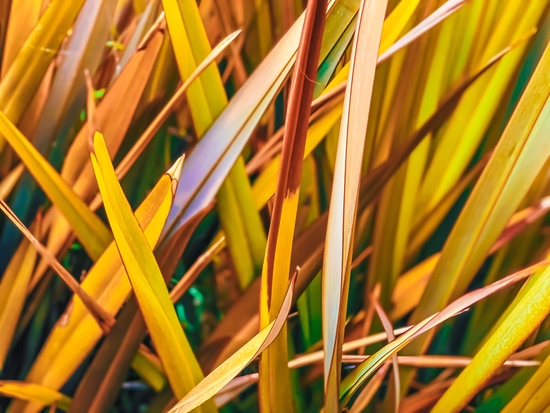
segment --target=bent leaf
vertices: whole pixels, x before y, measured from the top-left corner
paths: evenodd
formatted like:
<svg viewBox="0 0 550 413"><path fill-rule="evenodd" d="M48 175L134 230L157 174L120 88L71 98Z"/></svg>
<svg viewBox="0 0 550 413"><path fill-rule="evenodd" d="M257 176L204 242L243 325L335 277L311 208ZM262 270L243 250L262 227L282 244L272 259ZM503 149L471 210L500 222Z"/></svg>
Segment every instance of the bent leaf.
<svg viewBox="0 0 550 413"><path fill-rule="evenodd" d="M546 267L550 264L550 260L545 260L502 279L494 283L479 289L470 292L457 299L441 311L428 317L415 325L390 343L374 354L350 373L342 382L340 389L340 398L345 404L359 387L384 363L394 354L403 348L414 339L467 309L470 306L486 297L495 293L528 277L536 271Z"/></svg>
<svg viewBox="0 0 550 413"><path fill-rule="evenodd" d="M248 365L269 346L277 337L284 326L290 310L291 309L296 275L295 274L290 283L277 317L267 327L263 329L253 338L234 354L213 371L203 380L185 397L170 410L171 413L185 413L190 411L213 397L221 390Z"/></svg>

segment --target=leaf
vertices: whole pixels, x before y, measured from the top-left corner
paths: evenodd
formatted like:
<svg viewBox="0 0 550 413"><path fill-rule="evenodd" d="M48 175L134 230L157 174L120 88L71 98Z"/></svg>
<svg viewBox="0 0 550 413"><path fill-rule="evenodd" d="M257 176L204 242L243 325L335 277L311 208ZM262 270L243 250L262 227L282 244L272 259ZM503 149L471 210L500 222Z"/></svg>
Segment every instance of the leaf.
<svg viewBox="0 0 550 413"><path fill-rule="evenodd" d="M472 305L486 297L495 293L528 277L534 272L542 268L548 267L550 260L545 260L517 272L489 285L467 293L451 303L441 311L432 315L421 321L374 354L350 373L342 382L340 389L340 396L345 404L356 390L391 356L402 349L414 339L447 320L462 312Z"/></svg>
<svg viewBox="0 0 550 413"><path fill-rule="evenodd" d="M194 149L184 165L182 172L182 184L179 188L165 231L165 237L169 238L190 219L209 205L240 154L258 122L286 79L293 65L304 20L303 14L275 46L229 103ZM340 16L334 16L327 23L327 27L332 24L337 30ZM337 31L326 41L335 42L341 33ZM225 137L224 142L220 142L220 136ZM331 2L329 9L336 6Z"/></svg>
<svg viewBox="0 0 550 413"><path fill-rule="evenodd" d="M325 411L330 412L338 412L338 389L340 380L341 350L343 339L352 256L353 233L356 219L365 137L379 49L383 23L387 2L364 0L360 6L356 33L353 44L348 82L344 103L330 205L323 266L323 342L325 350L324 370L325 374Z"/></svg>
<svg viewBox="0 0 550 413"><path fill-rule="evenodd" d="M94 152L91 157L106 211L110 222L118 249L140 306L170 383L177 397L184 397L202 378L202 373L178 320L161 273L150 246L131 209L118 182L105 144L101 134L97 133L94 137ZM213 404L205 405L205 411L215 411Z"/></svg>
<svg viewBox="0 0 550 413"><path fill-rule="evenodd" d="M364 208L375 199L378 192L411 152L431 131L436 130L443 124L465 90L496 63L509 49L505 49L473 75L460 83L457 87L430 118L414 133L409 137L404 145L396 150L387 161L375 168L362 180L361 187L360 208ZM301 269L297 282L296 290L298 297L320 268L323 254L328 213L326 212L294 240L295 247L293 253L293 265L299 265ZM228 340L229 342L213 364L215 365L240 347L239 343L242 338L239 333L239 339L233 339L236 329L246 337L252 337L254 330L250 328L245 317L239 312L246 308L245 314L249 314L258 307L259 283L250 287L242 298L243 305L237 305L236 313L230 313L220 322L219 327L211 337L212 342L216 340Z"/></svg>
<svg viewBox="0 0 550 413"><path fill-rule="evenodd" d="M0 284L0 330L3 334L0 338L0 371L2 370L13 339L16 327L25 301L27 288L29 282L34 268L36 257L36 251L32 245L25 239L19 246L9 263L3 275Z"/></svg>
<svg viewBox="0 0 550 413"><path fill-rule="evenodd" d="M523 43L507 55L499 64L488 78L469 91L464 97L450 120L449 126L441 138L425 176L420 192L417 210L422 211L429 209L439 202L447 191L455 184L469 163L480 143L516 71L527 46L526 42L522 41L536 26L544 11L545 5L539 2L530 2L528 8L521 9L517 3L507 2L487 43L479 60L470 63L477 66L481 62L487 60L506 44Z"/></svg>
<svg viewBox="0 0 550 413"><path fill-rule="evenodd" d="M516 209L550 154L550 142L545 138L550 124L550 105L546 104L550 93L550 77L548 73L550 62L550 49L547 49L530 81L491 158L462 211L443 249L441 257L427 286L422 299L412 316L412 322L416 322L428 315L444 307L449 300L464 291L495 241ZM419 354L425 347L429 339L418 340L410 350L409 355Z"/></svg>
<svg viewBox="0 0 550 413"><path fill-rule="evenodd" d="M528 290L511 312L485 344L477 353L471 363L468 365L434 407L432 412L440 412L457 411L467 404L481 386L491 378L497 368L501 366L505 361L529 336L550 312L550 268L540 272ZM530 411L539 411L547 405L543 403L540 407Z"/></svg>
<svg viewBox="0 0 550 413"><path fill-rule="evenodd" d="M390 317L394 320L398 320L411 311L418 305L431 276L442 254L438 253L427 258L400 276L397 281L393 291L392 300L394 304ZM534 206L526 208L515 213L510 220L491 248L487 256L492 255L506 245L519 234L529 225L546 214L550 208L550 199L544 198Z"/></svg>
<svg viewBox="0 0 550 413"><path fill-rule="evenodd" d="M167 383L166 377L162 369L162 366L159 359L152 352L142 345L134 358L132 362L132 369L144 379L150 387L154 389L157 393L163 390Z"/></svg>
<svg viewBox="0 0 550 413"><path fill-rule="evenodd" d="M27 381L44 384L51 388L60 389L82 363L102 336L102 331L81 301L76 296L70 306L70 316L65 324L58 321L33 365L27 377ZM81 285L83 289L108 311L114 314L118 312L127 299L132 290L118 252L116 245L113 241L88 273ZM170 209L181 169L181 160L180 158L168 172L164 174L136 211L136 217L152 248L156 245ZM75 397L74 402L76 408L79 397ZM120 322L120 318L111 333L115 330ZM93 406L88 402L84 406ZM19 411L14 406L13 411Z"/></svg>
<svg viewBox="0 0 550 413"><path fill-rule="evenodd" d="M240 29L224 38L208 55L196 68L180 87L147 128L117 166L116 168L117 176L120 179L125 176L131 166L146 147L163 124L182 101L188 89L199 77L225 50L240 34Z"/></svg>
<svg viewBox="0 0 550 413"><path fill-rule="evenodd" d="M68 121L66 117L71 106L75 100L82 103L83 99L77 97L84 89L84 68L94 75L100 63L105 43L108 39L108 32L113 20L115 9L113 2L106 0L99 1L86 1L72 28L72 34L62 52L71 57L63 59L58 67L48 96L48 100L40 116L33 141L41 154L46 155L55 136L56 138L56 147L66 148L66 143L59 130L63 124Z"/></svg>
<svg viewBox="0 0 550 413"><path fill-rule="evenodd" d="M296 66L291 81L288 106L285 121L285 131L279 173L261 279L260 302L260 328L264 328L275 319L285 295L284 289L289 276L293 237L294 238L303 161L312 100L315 85L312 80L316 77L327 3L326 0L313 0L308 3L296 59ZM288 341L285 329L282 334L262 356L260 362L260 371L259 396L261 409L266 413L284 411L289 413L293 411L292 395L287 364L280 361L288 360ZM275 382L279 383L275 389L271 384Z"/></svg>
<svg viewBox="0 0 550 413"><path fill-rule="evenodd" d="M401 49L415 40L442 20L458 9L464 2L456 0L448 2L410 31L385 51L379 55L377 63L380 64L388 59ZM253 187L254 198L258 209L264 206L275 192L276 183L275 178L277 172L280 166L280 158L276 157L254 182ZM305 156L309 155L313 150L326 135L330 129L337 121L341 116L342 108L338 103L334 108L326 113L323 117L312 123L308 131L308 135L306 143ZM348 81L344 81L337 86L332 86L326 89L332 92L343 92ZM322 99L331 95L328 93L321 95L321 99L314 101L313 106L319 105ZM348 69L343 69L338 75L343 72L348 73ZM336 78L330 85L337 84ZM397 13L397 9L392 14ZM348 64L344 67L348 68Z"/></svg>
<svg viewBox="0 0 550 413"><path fill-rule="evenodd" d="M515 395L512 399L501 411L504 413L509 413L525 411L541 411L548 403L546 392L546 386L550 373L549 375L550 358L546 357L544 361L532 376ZM542 403L544 406L540 407Z"/></svg>
<svg viewBox="0 0 550 413"><path fill-rule="evenodd" d="M0 199L0 208L17 228L25 235L32 245L62 279L73 293L79 297L96 320L101 327L106 331L115 323L114 317L105 310L91 297L83 290L78 282L74 278L57 260L49 251L48 249L41 244L15 215L4 201Z"/></svg>
<svg viewBox="0 0 550 413"><path fill-rule="evenodd" d="M41 82L43 77L55 56L55 54L73 23L85 0L79 0L68 2L61 0L53 0L49 5L16 57L0 83L0 109L11 122L17 123ZM5 142L0 136L0 151L1 153ZM1 134L5 132L0 129Z"/></svg>
<svg viewBox="0 0 550 413"><path fill-rule="evenodd" d="M288 289L276 318L266 327L234 354L213 371L169 411L172 413L185 413L190 411L213 397L221 390L248 365L259 355L271 345L278 336L284 327L287 318L292 305L294 287L296 275L295 273L290 282Z"/></svg>
<svg viewBox="0 0 550 413"><path fill-rule="evenodd" d="M0 132L16 152L29 171L34 177L43 190L64 215L75 233L92 259L96 260L106 248L112 239L110 233L103 223L84 203L72 190L56 171L39 153L25 137L18 130L3 112L0 112Z"/></svg>
<svg viewBox="0 0 550 413"><path fill-rule="evenodd" d="M69 397L45 386L19 381L0 381L0 394L5 396L38 403L45 405L54 405L63 410L67 410L71 401Z"/></svg>
<svg viewBox="0 0 550 413"><path fill-rule="evenodd" d="M101 411L107 410L115 403L118 391L125 381L125 373L131 365L134 356L138 350L142 341L148 336L147 327L134 294L122 309L116 325L102 343L89 369L79 385L72 404L76 412L88 407ZM195 223L193 223L188 232L181 240L186 245L191 235L195 229ZM156 251L156 255L162 264L161 270L164 271L165 263L160 251ZM170 388L166 387L159 397L170 392ZM168 211L163 209L163 218L165 221ZM172 191L169 198L171 203L173 195ZM157 231L155 241L161 233ZM162 223L156 230L161 231ZM126 283L128 283L126 275L124 274Z"/></svg>
<svg viewBox="0 0 550 413"><path fill-rule="evenodd" d="M253 188L253 193L257 209L263 208L276 191L277 181L277 175L280 168L280 156L277 156L261 173L258 178L254 181ZM311 153L327 134L330 129L340 120L342 112L342 106L338 104L310 126L307 133L306 144L304 152L304 160Z"/></svg>
<svg viewBox="0 0 550 413"><path fill-rule="evenodd" d="M20 163L17 167L13 168L9 174L0 181L0 199L6 199L18 181L24 169L24 165Z"/></svg>
<svg viewBox="0 0 550 413"><path fill-rule="evenodd" d="M107 143L110 153L114 156L122 143L138 105L139 99L146 85L163 41L164 34L162 28L154 26L151 31L148 38L144 39L141 49L136 52L113 83L100 103L94 111L94 122L108 138ZM97 189L91 164L88 159L90 135L90 126L86 123L80 130L65 155L65 161L61 170L61 176L73 189L79 197L88 202ZM75 227L61 217L57 216L57 211L53 210L48 213L55 216L49 234L47 246L51 252L58 255ZM37 279L43 274L44 267L42 261L37 268ZM115 111L119 116L111 116ZM97 252L101 254L105 248Z"/></svg>
<svg viewBox="0 0 550 413"><path fill-rule="evenodd" d="M9 21L7 25L5 42L3 46L0 79L4 78L9 68L17 54L22 47L38 21L42 12L43 6L40 1L29 1L13 0L11 4L9 15Z"/></svg>
<svg viewBox="0 0 550 413"><path fill-rule="evenodd" d="M415 146L430 131L437 128L446 118L449 109L463 92L470 85L495 62L498 61L498 55L490 64L460 85L451 95L447 101L438 110L418 131L409 138L408 143L398 150L392 158L374 170L363 180L361 185L362 195L360 199L360 207L363 208L371 202L377 194L377 186L382 186ZM306 229L294 242L295 246L293 253L293 264L302 266L297 282L297 295L300 295L320 268L322 259L328 213L324 213L321 217ZM251 286L236 306L235 313L231 312L223 319L209 341L224 340L230 341L219 355L217 360L223 360L237 349L242 338L241 333L246 337L251 337L255 329L250 329L247 323L248 319L243 317L243 313L250 314L258 305L259 283ZM233 339L236 328L240 332L239 339ZM218 361L212 362L215 366Z"/></svg>
<svg viewBox="0 0 550 413"><path fill-rule="evenodd" d="M229 248L242 289L248 285L260 269L266 242L264 229L258 211L254 205L250 184L245 170L243 158L239 158L229 173L227 181L221 186L217 199L220 221L226 235ZM201 20L196 2L192 0L163 0L169 30L173 39L178 39L173 44L181 78L186 81L211 52L206 32ZM187 97L198 138L202 137L225 108L227 104L227 98L217 66L213 62L205 68L196 81L188 86Z"/></svg>
<svg viewBox="0 0 550 413"><path fill-rule="evenodd" d="M172 39L177 39L173 46L181 78L185 81L191 76L193 72L207 57L211 50L201 19L197 5L193 0L163 0L162 4L165 11L168 28ZM227 104L227 97L216 65L212 63L203 72L193 84L187 89L187 95L198 136L202 136Z"/></svg>

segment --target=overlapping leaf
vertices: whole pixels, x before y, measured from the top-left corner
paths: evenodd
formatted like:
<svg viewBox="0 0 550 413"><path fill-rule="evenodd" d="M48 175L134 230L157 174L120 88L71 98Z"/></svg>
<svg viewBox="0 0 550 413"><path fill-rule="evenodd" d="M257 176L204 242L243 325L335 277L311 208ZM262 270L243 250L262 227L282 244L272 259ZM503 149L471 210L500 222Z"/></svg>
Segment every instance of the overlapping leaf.
<svg viewBox="0 0 550 413"><path fill-rule="evenodd" d="M92 156L92 162L118 249L147 324L167 375L176 396L183 397L202 379L202 373L176 315L161 273L150 246L126 199L118 181L102 136L96 132L94 139L94 152ZM216 411L211 403L205 405L204 411Z"/></svg>

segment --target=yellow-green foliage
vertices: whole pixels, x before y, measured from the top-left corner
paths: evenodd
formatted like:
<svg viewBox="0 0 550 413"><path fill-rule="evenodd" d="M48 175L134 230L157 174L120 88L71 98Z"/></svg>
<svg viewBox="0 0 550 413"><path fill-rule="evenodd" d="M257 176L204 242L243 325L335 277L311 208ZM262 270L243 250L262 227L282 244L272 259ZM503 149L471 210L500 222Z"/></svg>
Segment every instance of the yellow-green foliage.
<svg viewBox="0 0 550 413"><path fill-rule="evenodd" d="M390 412L549 412L550 317L550 3L545 0L0 0L0 401L0 412L29 413L48 411L129 413L134 412Z"/></svg>

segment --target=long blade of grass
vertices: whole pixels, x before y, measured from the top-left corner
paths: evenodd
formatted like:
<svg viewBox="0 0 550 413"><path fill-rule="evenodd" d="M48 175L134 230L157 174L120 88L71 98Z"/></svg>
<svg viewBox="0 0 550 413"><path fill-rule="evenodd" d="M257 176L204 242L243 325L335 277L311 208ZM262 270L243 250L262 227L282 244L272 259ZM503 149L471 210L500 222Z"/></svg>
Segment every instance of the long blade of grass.
<svg viewBox="0 0 550 413"><path fill-rule="evenodd" d="M290 263L296 220L305 146L312 99L315 85L312 80L316 77L323 30L324 30L327 1L311 1L307 6L303 29L297 53L296 66L292 79L285 125L285 132L279 174L261 280L260 317L260 327L264 328L276 319L277 313L283 301L290 270ZM288 359L288 346L286 330L284 328L280 336L267 351L263 353L260 363L260 403L264 412L293 411L293 406L287 364L280 361ZM278 383L276 389L270 384L274 382Z"/></svg>
<svg viewBox="0 0 550 413"><path fill-rule="evenodd" d="M417 208L419 211L432 207L440 201L445 193L455 184L470 161L495 113L508 85L518 68L517 66L525 51L527 44L523 40L521 45L505 57L499 64L492 76L472 90L466 95L453 115L450 125L442 137L427 171L420 193L419 203ZM512 44L522 40L537 24L545 8L545 4L537 2L530 3L528 8L522 11L518 20L518 5L513 2L507 2L503 13L480 60L488 59L506 43ZM472 113L472 107L476 108ZM458 136L462 138L457 141Z"/></svg>
<svg viewBox="0 0 550 413"><path fill-rule="evenodd" d="M94 111L94 121L107 136L107 143L110 154L114 157L119 149L129 127L138 105L139 99L146 85L162 44L164 35L162 23L153 27L148 37L143 42L140 49L135 53L111 86L103 99ZM61 172L62 178L72 186L77 195L87 202L93 194L97 192L97 188L91 164L88 159L90 135L90 126L87 122L82 127L69 148ZM67 220L59 216L56 210L47 212L55 216L51 225L47 246L55 255L60 253L74 229ZM46 269L44 263L40 262L36 272L35 279L40 279ZM116 111L119 116L111 116Z"/></svg>
<svg viewBox="0 0 550 413"><path fill-rule="evenodd" d="M419 130L409 137L406 143L395 152L387 161L371 171L368 176L362 180L361 187L360 208L364 208L375 199L378 192L416 146L431 132L438 129L446 120L459 100L464 91L497 62L510 49L506 49L489 62L471 77L463 81L449 96ZM325 213L309 227L296 239L293 254L293 264L301 266L301 270L297 282L297 295L301 294L314 276L321 267L328 214ZM217 332L229 341L227 347L219 356L221 360L234 352L239 346L233 347L237 343L230 338L234 336L235 325L228 329L223 319ZM246 302L254 299L256 304L248 304L245 308L249 309L247 314L258 306L258 298L259 285L255 284L255 289L249 288L246 294ZM237 329L242 328L247 328L246 319L239 315L232 314L228 317L239 320ZM432 261L430 272L437 261ZM218 334L214 334L212 338L221 338Z"/></svg>
<svg viewBox="0 0 550 413"><path fill-rule="evenodd" d="M163 0L162 4L166 15L166 19L171 36L174 40L173 45L181 78L185 81L191 76L193 72L206 58L211 51L206 33L202 23L198 8L195 2L191 0ZM198 136L203 136L208 128L222 111L227 104L227 98L216 64L209 64L194 83L187 89L187 95Z"/></svg>
<svg viewBox="0 0 550 413"><path fill-rule="evenodd" d="M27 380L53 388L60 389L73 374L104 334L79 298L75 298L71 306L71 315L66 323L58 322L51 333L27 376ZM108 311L114 314L118 312L127 299L132 290L118 252L116 245L113 241L88 273L81 286ZM141 228L143 229L150 246L154 248L157 243L171 207L181 168L180 158L169 171L163 175L153 189L138 208L135 213ZM109 336L115 333L121 321L119 317ZM23 407L19 405L12 407L12 411L22 411ZM84 409L96 407L88 401ZM108 380L104 374L100 380ZM90 383L87 387L92 388Z"/></svg>
<svg viewBox="0 0 550 413"><path fill-rule="evenodd" d="M418 304L433 272L442 254L438 253L427 258L400 276L393 291L392 300L395 305L390 314L392 319L397 320L401 318L413 310ZM514 214L491 248L487 256L490 256L506 245L532 223L546 214L550 209L550 199L544 198L534 206L526 208Z"/></svg>
<svg viewBox="0 0 550 413"><path fill-rule="evenodd" d="M182 173L182 181L165 232L167 236L171 236L191 218L209 205L229 171L237 159L258 122L286 79L294 63L304 19L303 14L285 35L274 47L271 52L257 68L198 144L185 163ZM333 27L326 41L333 44L340 35L338 24L342 16L330 14L326 27ZM228 139L222 145L219 136L224 136ZM330 1L329 10L335 7L335 1Z"/></svg>
<svg viewBox="0 0 550 413"><path fill-rule="evenodd" d="M6 33L5 42L3 43L2 58L0 73L0 80L4 77L17 54L22 47L38 21L42 12L43 6L40 1L27 1L13 0L11 6L9 16L9 21L6 26Z"/></svg>
<svg viewBox="0 0 550 413"><path fill-rule="evenodd" d="M351 57L350 70L338 145L328 222L323 270L323 340L326 351L324 367L325 373L325 408L327 412L338 412L338 390L340 381L341 349L343 341L344 322L346 315L348 289L352 258L353 234L357 212L360 179L368 117L383 23L387 2L366 0L361 3Z"/></svg>
<svg viewBox="0 0 550 413"><path fill-rule="evenodd" d="M407 154L412 150L424 136L431 131L438 128L444 121L448 115L448 112L453 108L461 94L467 89L469 85L475 81L482 74L493 64L499 60L500 55L495 57L489 64L466 81L451 95L447 103L449 104L442 104L442 106L433 117L428 120L424 126L424 127L419 130L415 138L411 138L411 143L407 150L405 147L398 157L401 161L406 158ZM254 187L261 191L263 201L257 201L260 202L266 202L270 194L262 188L263 185L259 185ZM379 181L383 184L385 177L383 179L379 180L373 176L373 179L368 181L370 185L366 185L367 187L375 183L377 186ZM275 181L266 182L266 180L262 180L262 184L268 185L267 188L272 188L270 193L274 193L274 185L271 184ZM323 242L323 238L318 236L312 237L313 243ZM329 16L329 20L327 24L327 32L330 32L332 12ZM314 145L307 143L306 146L306 151L312 150ZM275 172L270 166L268 175L274 176ZM298 279L298 289L301 291L300 287L302 278ZM258 88L265 86L265 84L259 83L255 86ZM250 100L243 100L242 105L248 104ZM316 254L319 258L322 257L322 247L320 250L320 254ZM234 123L228 123L226 127L234 126ZM306 241L305 245L311 245L312 241ZM377 192L373 191L367 198L373 200L369 197ZM279 63L276 61L271 63L271 66ZM223 360L224 358L223 354L221 354L219 359ZM334 6L335 8L330 10L336 10L339 4ZM340 11L334 15L338 16L342 13ZM232 354L232 351L228 348L228 354ZM304 266L302 273L307 273ZM200 167L203 165L198 163L196 167ZM324 221L326 226L326 215L325 213ZM209 156L206 152L203 156ZM207 198L207 200L211 200L213 198ZM192 155L189 159L193 159ZM381 167L382 171L385 168ZM345 8L343 9L347 10L349 9ZM393 50L394 53L397 50ZM309 279L307 276L305 279ZM216 362L213 363L215 366ZM305 283L307 286L307 281ZM222 325L224 324L222 320Z"/></svg>
<svg viewBox="0 0 550 413"><path fill-rule="evenodd" d="M126 199L118 181L102 136L97 133L94 137L94 153L92 153L92 161L109 220L111 224L118 249L139 303L171 385L177 397L184 397L202 378L202 373L187 339L178 320L161 273L152 251ZM204 411L216 411L212 402L204 405Z"/></svg>
<svg viewBox="0 0 550 413"><path fill-rule="evenodd" d="M74 399L74 411L78 412L83 408L92 408L101 411L107 410L115 403L118 391L122 387L126 377L125 373L135 361L134 355L138 352L141 342L148 336L147 327L136 300L133 295L120 312L117 323L100 347L97 354L80 384ZM181 242L187 244L196 226L190 226L187 235L181 238ZM162 222L156 229L160 231L169 211L163 209ZM162 394L171 393L170 388L165 388ZM155 242L160 237L160 232L155 232ZM171 204L174 195L171 191L169 200ZM160 255L159 260L165 266L163 259ZM170 298L174 301L176 296L171 294ZM171 187L175 191L174 179ZM197 223L203 217L198 216ZM138 210L136 214L139 221ZM164 273L164 268L160 268ZM165 278L165 282L169 281Z"/></svg>

